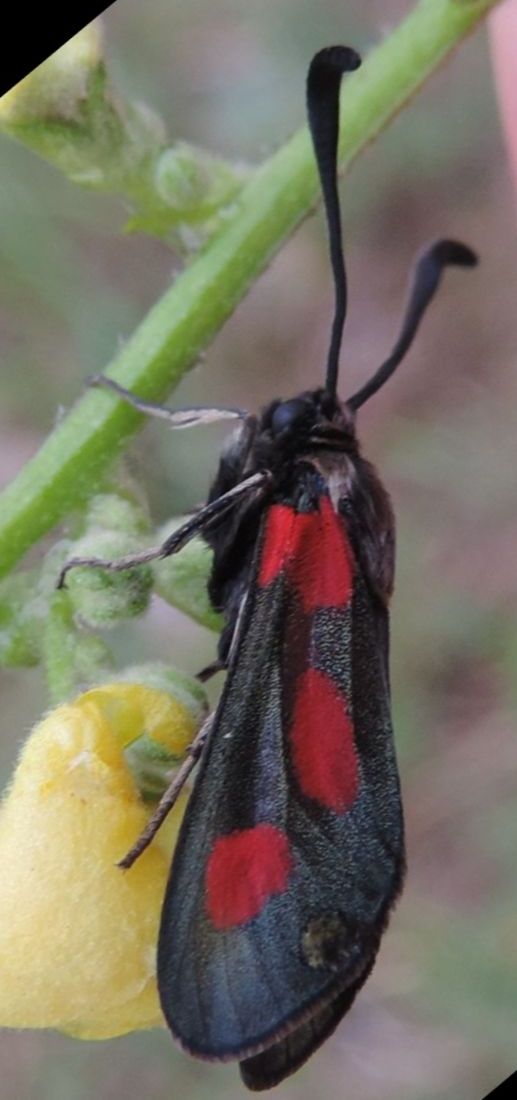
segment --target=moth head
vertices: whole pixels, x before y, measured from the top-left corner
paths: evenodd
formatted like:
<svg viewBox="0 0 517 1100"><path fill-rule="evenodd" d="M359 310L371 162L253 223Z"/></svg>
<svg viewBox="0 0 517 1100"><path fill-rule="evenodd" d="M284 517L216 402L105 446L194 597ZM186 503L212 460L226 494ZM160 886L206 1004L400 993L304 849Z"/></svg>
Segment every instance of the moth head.
<svg viewBox="0 0 517 1100"><path fill-rule="evenodd" d="M286 400L276 400L264 411L261 423L261 429L276 446L288 451L291 445L294 451L299 451L301 443L324 445L339 436L341 450L346 443L345 437L349 437L351 449L355 449L355 413L344 403L324 389L309 391Z"/></svg>
<svg viewBox="0 0 517 1100"><path fill-rule="evenodd" d="M291 399L277 402L271 410L270 419L270 428L272 436L276 439L284 437L288 433L297 432L309 426L313 418L312 404L307 400L306 395L303 394Z"/></svg>

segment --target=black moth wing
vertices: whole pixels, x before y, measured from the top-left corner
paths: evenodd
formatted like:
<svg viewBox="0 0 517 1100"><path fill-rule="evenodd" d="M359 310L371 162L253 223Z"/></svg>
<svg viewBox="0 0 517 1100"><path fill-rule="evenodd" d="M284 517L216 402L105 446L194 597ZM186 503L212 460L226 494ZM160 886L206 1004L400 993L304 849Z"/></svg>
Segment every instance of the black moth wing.
<svg viewBox="0 0 517 1100"><path fill-rule="evenodd" d="M297 465L290 484L265 509L254 555L241 570L241 606L228 677L182 826L164 903L158 954L158 978L163 1010L173 1034L191 1054L213 1060L240 1059L244 1082L252 1088L270 1087L298 1067L335 1027L371 970L391 906L401 886L404 864L402 813L391 726L387 666L387 612L384 600L389 544L375 548L376 514L368 489L356 477L354 491L336 497L335 478L308 461ZM295 706L297 680L305 665L328 670L352 713L359 774L358 795L344 813L325 806L302 790L287 730ZM267 583L260 583L267 524L276 503L295 519L331 506L356 553L351 603L303 614L284 568ZM257 861L271 859L261 846L244 848L215 885L215 906L224 914L216 919L208 869L220 840L251 835L264 825L288 840L290 865L284 883L266 884L266 893L255 912L252 896L264 890ZM250 909L242 913L239 899L247 876L252 880ZM313 728L314 742L317 746L322 730Z"/></svg>
<svg viewBox="0 0 517 1100"><path fill-rule="evenodd" d="M357 994L371 971L375 958L373 954L364 972L349 986L341 992L331 1001L316 1009L304 1022L299 1024L281 1040L272 1044L259 1053L240 1062L241 1077L248 1088L254 1091L261 1091L275 1086L303 1065L306 1061L332 1033L351 1006Z"/></svg>

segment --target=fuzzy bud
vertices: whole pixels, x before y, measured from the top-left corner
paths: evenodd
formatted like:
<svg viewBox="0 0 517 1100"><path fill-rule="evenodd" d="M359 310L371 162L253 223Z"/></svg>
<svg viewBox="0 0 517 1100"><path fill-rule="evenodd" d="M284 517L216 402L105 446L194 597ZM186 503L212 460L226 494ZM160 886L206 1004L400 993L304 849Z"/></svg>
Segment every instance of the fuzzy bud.
<svg viewBox="0 0 517 1100"><path fill-rule="evenodd" d="M66 579L67 590L74 610L84 624L93 629L111 627L121 620L137 616L145 611L149 602L153 581L150 566L143 565L113 573L95 566L82 566L70 570ZM138 551L141 547L133 538L118 532L97 530L86 535L73 545L73 556L109 559L115 559Z"/></svg>
<svg viewBox="0 0 517 1100"><path fill-rule="evenodd" d="M220 632L223 624L222 616L215 612L211 604L207 588L212 566L212 551L199 537L188 542L180 552L153 564L156 592L171 605L177 608L202 625L214 631ZM165 525L158 535L158 541L163 541L185 521L181 518L177 518Z"/></svg>

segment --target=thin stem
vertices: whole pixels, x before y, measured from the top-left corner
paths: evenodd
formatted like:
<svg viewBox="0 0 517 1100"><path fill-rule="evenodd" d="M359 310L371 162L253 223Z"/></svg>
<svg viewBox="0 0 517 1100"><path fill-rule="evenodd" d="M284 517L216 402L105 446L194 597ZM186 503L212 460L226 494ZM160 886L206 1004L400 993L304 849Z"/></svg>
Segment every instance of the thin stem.
<svg viewBox="0 0 517 1100"><path fill-rule="evenodd" d="M145 399L158 400L173 388L207 345L282 243L315 203L318 193L317 173L308 134L305 127L257 170L241 192L225 228L176 281L153 308L108 368L110 376ZM0 573L6 573L25 551L69 511L85 500L94 489L100 475L141 422L141 414L102 392L87 392L0 498ZM421 86L454 47L496 6L498 0L421 0L397 29L367 58L360 71L348 80L341 113L340 168L346 168Z"/></svg>
<svg viewBox="0 0 517 1100"><path fill-rule="evenodd" d="M75 645L75 633L72 608L65 593L55 593L50 603L43 636L43 652L48 692L52 705L56 705L71 696L76 686Z"/></svg>

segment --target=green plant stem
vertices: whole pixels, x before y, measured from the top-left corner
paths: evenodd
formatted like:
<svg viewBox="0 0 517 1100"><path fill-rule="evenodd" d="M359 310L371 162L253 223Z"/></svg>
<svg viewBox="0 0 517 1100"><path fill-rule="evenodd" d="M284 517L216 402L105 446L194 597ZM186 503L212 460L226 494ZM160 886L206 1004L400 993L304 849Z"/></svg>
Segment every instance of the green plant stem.
<svg viewBox="0 0 517 1100"><path fill-rule="evenodd" d="M158 399L176 385L283 242L315 203L318 189L312 152L305 127L257 170L242 191L224 229L159 300L106 371L121 384L148 398ZM141 421L141 416L106 393L91 391L84 395L0 498L0 574L6 572L40 536L92 493L100 475ZM367 58L361 70L346 80L343 99L340 152L341 168L347 167L418 89L452 49L495 7L498 0L420 0L399 27Z"/></svg>
<svg viewBox="0 0 517 1100"><path fill-rule="evenodd" d="M75 660L75 633L72 609L66 593L56 592L51 600L42 638L48 693L52 705L56 705L73 694L76 679Z"/></svg>

